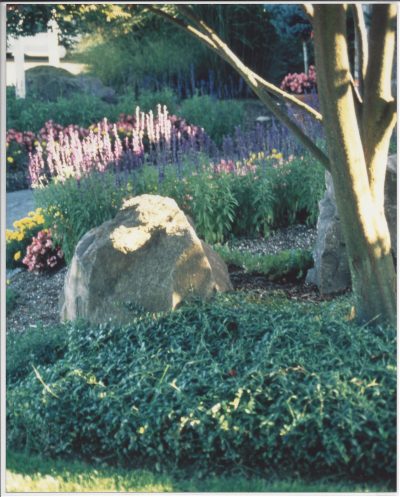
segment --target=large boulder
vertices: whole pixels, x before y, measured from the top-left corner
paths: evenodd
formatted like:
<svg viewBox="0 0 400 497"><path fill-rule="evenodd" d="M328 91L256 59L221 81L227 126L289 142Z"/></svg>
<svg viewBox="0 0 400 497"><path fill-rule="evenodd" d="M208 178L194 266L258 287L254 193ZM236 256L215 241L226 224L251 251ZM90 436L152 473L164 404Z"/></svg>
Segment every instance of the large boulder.
<svg viewBox="0 0 400 497"><path fill-rule="evenodd" d="M308 271L306 282L317 285L322 295L336 294L351 287L351 276L347 258L346 249L336 204L332 178L330 174L326 172L326 192L319 205L319 215L317 223L317 241L313 252L314 262L314 268ZM393 254L396 258L397 242L397 155L391 155L388 160L385 184L385 213L388 223L391 238Z"/></svg>
<svg viewBox="0 0 400 497"><path fill-rule="evenodd" d="M46 65L40 65L26 70L26 78L27 94L45 101L54 101L61 97L67 98L74 94L79 93L97 97L108 103L117 103L116 93L112 88L104 86L102 82L97 78L86 75L80 75L76 76L64 69Z"/></svg>
<svg viewBox="0 0 400 497"><path fill-rule="evenodd" d="M133 311L140 309L154 312L174 309L180 302L195 297L207 300L215 291L233 290L225 263L206 243L199 239L190 221L179 208L173 199L154 195L143 195L127 200L115 218L86 233L78 244L66 276L61 302L61 321L83 318L94 323L112 321L122 324L129 323Z"/></svg>

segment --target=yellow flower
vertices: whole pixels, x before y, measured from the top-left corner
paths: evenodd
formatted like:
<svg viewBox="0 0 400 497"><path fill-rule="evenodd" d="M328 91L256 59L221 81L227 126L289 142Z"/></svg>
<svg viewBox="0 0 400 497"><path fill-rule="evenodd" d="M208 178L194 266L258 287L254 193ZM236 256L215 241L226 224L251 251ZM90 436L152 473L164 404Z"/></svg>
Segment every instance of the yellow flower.
<svg viewBox="0 0 400 497"><path fill-rule="evenodd" d="M10 156L8 157L7 158L7 162L11 164L14 163L14 158Z"/></svg>
<svg viewBox="0 0 400 497"><path fill-rule="evenodd" d="M18 261L21 257L21 251L19 251L15 253L13 259L14 257L14 261Z"/></svg>
<svg viewBox="0 0 400 497"><path fill-rule="evenodd" d="M7 279L6 282L7 285L11 284L10 283L10 279Z"/></svg>

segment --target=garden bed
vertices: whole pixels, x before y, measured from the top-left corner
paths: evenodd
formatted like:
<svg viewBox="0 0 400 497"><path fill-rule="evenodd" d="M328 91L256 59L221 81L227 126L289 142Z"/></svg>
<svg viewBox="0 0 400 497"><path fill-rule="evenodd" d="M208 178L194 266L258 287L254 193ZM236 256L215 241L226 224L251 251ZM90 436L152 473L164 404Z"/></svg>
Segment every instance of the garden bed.
<svg viewBox="0 0 400 497"><path fill-rule="evenodd" d="M67 268L65 267L58 271L50 274L37 274L31 273L26 270L20 270L10 279L9 288L16 294L15 305L7 315L7 325L8 331L21 332L36 328L40 325L56 325L59 321L59 297L62 289ZM316 228L297 225L276 231L268 238L244 238L230 242L229 246L242 252L260 255L277 253L284 250L296 249L311 250L316 239ZM274 290L282 290L289 298L321 300L317 288L303 283L287 281L271 282L266 275L247 273L242 269L229 264L229 271L235 290L242 290L255 291L258 295L263 295Z"/></svg>

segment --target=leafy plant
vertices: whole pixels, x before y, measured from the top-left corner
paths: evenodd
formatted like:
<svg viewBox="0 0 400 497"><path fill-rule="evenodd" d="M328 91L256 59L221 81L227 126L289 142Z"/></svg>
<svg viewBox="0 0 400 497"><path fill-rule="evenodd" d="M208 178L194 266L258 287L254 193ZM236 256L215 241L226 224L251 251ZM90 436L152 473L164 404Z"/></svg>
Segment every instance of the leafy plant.
<svg viewBox="0 0 400 497"><path fill-rule="evenodd" d="M120 99L119 105L123 110L120 111L124 113L133 112L138 105L143 112L149 112L151 109L154 113L159 105L168 107L169 112L173 114L177 111L178 103L177 95L169 88L167 87L157 91L142 90L135 100L135 104L130 106L126 104L130 101L127 99L133 97L124 97Z"/></svg>
<svg viewBox="0 0 400 497"><path fill-rule="evenodd" d="M324 169L320 164L315 162L310 156L306 155L301 157L293 158L285 163L283 167L274 168L270 170L270 179L273 185L274 205L273 209L274 213L273 227L286 226L297 223L304 223L308 225L315 225L318 217L319 209L319 201L322 197L325 190L325 176Z"/></svg>
<svg viewBox="0 0 400 497"><path fill-rule="evenodd" d="M243 106L239 100L218 100L209 96L203 96L195 95L194 97L185 100L181 103L179 114L184 117L187 121L202 127L207 133L217 144L221 144L224 136L232 134L237 126L242 125L244 118L244 111Z"/></svg>
<svg viewBox="0 0 400 497"><path fill-rule="evenodd" d="M269 280L273 281L286 280L299 280L304 279L306 273L313 265L313 258L310 251L302 250L292 250L282 251L278 254L272 255L257 255L245 253L231 249L227 246L215 245L214 248L224 260L227 264L231 264L242 268L249 273L259 273L267 276Z"/></svg>
<svg viewBox="0 0 400 497"><path fill-rule="evenodd" d="M37 235L32 238L32 243L27 248L26 254L22 261L27 267L29 272L35 272L52 271L61 266L64 262L64 255L60 247L54 245L51 235L51 230L48 229L39 231Z"/></svg>
<svg viewBox="0 0 400 497"><path fill-rule="evenodd" d="M322 168L314 164L306 157L284 161L280 153L275 152L270 155L260 154L245 161L212 163L206 155L195 154L196 165L191 155L181 158L179 164L154 166L147 164L127 175L91 174L81 180L70 178L63 183L52 183L45 188L37 189L35 193L35 201L43 208L47 227L51 228L55 242L61 246L67 261L71 260L77 242L88 230L113 217L121 205L123 197L139 195L145 193L162 195L174 198L180 207L193 219L198 235L210 243L221 243L233 236L268 236L270 229L301 222L314 225L318 215L318 202L324 192L324 174Z"/></svg>
<svg viewBox="0 0 400 497"><path fill-rule="evenodd" d="M33 363L36 369L17 382L9 382L7 397L8 445L16 450L26 450L50 456L65 455L128 465L137 460L159 470L183 469L205 475L231 471L238 467L248 467L261 473L294 474L303 477L340 474L342 478L379 479L394 482L396 469L396 331L391 328L362 328L348 320L350 300L340 299L323 305L290 303L273 295L261 301L253 294L218 295L212 302L187 305L172 313L156 315L135 315L128 327L99 326L71 323L66 332L68 344L64 357L49 366Z"/></svg>
<svg viewBox="0 0 400 497"><path fill-rule="evenodd" d="M6 360L6 369L7 383L11 384L19 381L27 376L32 371L32 365L39 366L44 366L56 363L56 361L62 358L67 348L67 337L64 326L61 325L56 327L43 327L31 328L22 334L12 333L7 333L6 342L6 349L7 353Z"/></svg>
<svg viewBox="0 0 400 497"><path fill-rule="evenodd" d="M111 104L106 103L99 98L91 95L79 94L75 94L68 98L60 98L53 102L43 102L29 95L24 99L16 99L14 93L11 88L7 93L7 129L26 130L36 133L42 128L47 121L52 120L63 126L67 126L71 124L85 127L106 117L110 120L117 120L119 113L123 111L121 107ZM132 108L125 108L125 112L132 111Z"/></svg>

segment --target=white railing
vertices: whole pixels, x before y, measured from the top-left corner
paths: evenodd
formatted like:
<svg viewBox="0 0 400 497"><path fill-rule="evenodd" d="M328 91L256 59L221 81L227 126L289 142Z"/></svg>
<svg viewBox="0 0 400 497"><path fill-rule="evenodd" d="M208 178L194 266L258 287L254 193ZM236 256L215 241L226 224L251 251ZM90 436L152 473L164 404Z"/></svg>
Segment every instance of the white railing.
<svg viewBox="0 0 400 497"><path fill-rule="evenodd" d="M13 54L14 58L16 82L16 98L25 98L26 94L25 71L25 55L44 57L48 57L49 64L56 67L60 67L60 58L64 57L66 53L65 47L59 45L58 36L59 32L59 28L55 20L51 20L48 24L48 31L43 33L39 33L35 36L12 38L9 39L9 49Z"/></svg>

